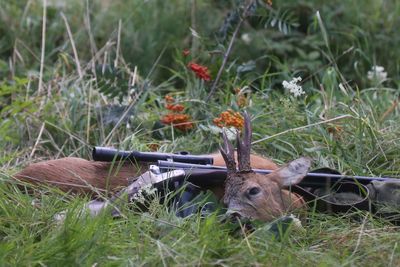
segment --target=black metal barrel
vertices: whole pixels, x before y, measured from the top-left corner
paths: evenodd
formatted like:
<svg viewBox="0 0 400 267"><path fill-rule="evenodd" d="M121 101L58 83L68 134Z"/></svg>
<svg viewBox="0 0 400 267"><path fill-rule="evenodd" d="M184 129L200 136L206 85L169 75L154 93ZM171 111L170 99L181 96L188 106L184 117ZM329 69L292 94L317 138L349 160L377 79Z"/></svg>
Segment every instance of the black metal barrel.
<svg viewBox="0 0 400 267"><path fill-rule="evenodd" d="M127 160L135 162L156 162L160 160L194 164L213 164L213 158L208 156L199 156L187 154L160 153L154 152L125 151L112 148L102 147L94 147L92 153L93 160L98 161L102 161L109 162L114 161Z"/></svg>

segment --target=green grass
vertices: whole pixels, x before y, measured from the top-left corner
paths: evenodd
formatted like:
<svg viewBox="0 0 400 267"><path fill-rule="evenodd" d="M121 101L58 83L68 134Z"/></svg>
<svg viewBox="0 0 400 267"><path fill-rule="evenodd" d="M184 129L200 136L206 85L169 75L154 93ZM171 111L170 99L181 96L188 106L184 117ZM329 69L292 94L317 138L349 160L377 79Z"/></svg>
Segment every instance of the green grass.
<svg viewBox="0 0 400 267"><path fill-rule="evenodd" d="M46 265L50 266L93 265L182 265L351 266L396 266L400 265L399 230L394 224L365 213L334 215L309 212L302 231L293 229L282 241L273 240L259 225L254 233L236 235L214 214L202 220L198 214L185 219L178 218L166 206L153 202L148 213L125 212L126 218L114 220L105 214L93 219L80 212L89 198L67 195L50 188L36 188L34 194L24 194L10 177L28 163L68 156L90 157L92 145L110 145L121 148L149 151L154 143L162 153L185 150L196 154L216 151L221 138L209 130L213 119L228 108L238 111L244 110L236 102L235 88L249 88L247 109L253 118L253 150L281 164L304 155L313 158L313 167L332 167L346 174L399 176L400 120L398 107L391 108L398 97L400 48L398 35L400 4L395 1L364 1L362 5L354 1L273 1L273 11L262 9L243 24L220 81L216 94L207 102L211 84L199 81L186 66L190 60L207 65L215 78L235 25L223 24L227 14L236 10L237 1L195 1L88 1L70 1L64 6L50 5L47 10L47 23L42 92L38 93L41 50L42 1L0 1L0 232L0 261L4 266ZM159 121L166 112L164 98L165 94L171 94L184 105L195 124L193 130L183 133ZM301 75L306 96L295 98L282 89L282 81L291 79ZM367 79L367 73L373 65L383 65L389 79L379 83ZM80 79L74 54L61 12L65 14L71 30L84 76ZM66 218L63 223L57 222L53 215L66 210ZM135 86L127 86L137 67ZM181 52L185 48L191 48L191 55L186 59ZM192 25L201 38L193 38L189 29ZM248 34L252 42L247 44L242 34ZM112 67L117 54L119 62L116 68ZM222 29L227 29L226 39L220 34ZM117 33L121 20L121 36ZM106 72L101 71L105 62ZM320 19L315 15L319 9Z"/></svg>

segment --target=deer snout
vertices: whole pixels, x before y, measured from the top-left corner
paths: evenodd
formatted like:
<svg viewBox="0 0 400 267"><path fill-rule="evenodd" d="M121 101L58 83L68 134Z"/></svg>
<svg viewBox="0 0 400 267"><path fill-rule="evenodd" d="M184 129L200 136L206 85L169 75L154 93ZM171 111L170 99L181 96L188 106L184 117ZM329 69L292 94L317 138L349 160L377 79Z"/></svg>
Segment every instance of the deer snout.
<svg viewBox="0 0 400 267"><path fill-rule="evenodd" d="M237 222L237 220L242 220L240 219L246 218L240 211L236 210L228 209L225 214L224 216L224 220L227 221L233 222Z"/></svg>

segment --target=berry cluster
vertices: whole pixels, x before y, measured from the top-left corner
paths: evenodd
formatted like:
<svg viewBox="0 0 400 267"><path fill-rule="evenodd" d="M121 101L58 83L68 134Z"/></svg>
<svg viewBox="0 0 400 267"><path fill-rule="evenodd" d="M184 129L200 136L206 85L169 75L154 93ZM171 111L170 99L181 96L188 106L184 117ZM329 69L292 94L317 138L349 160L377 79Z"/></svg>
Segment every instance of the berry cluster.
<svg viewBox="0 0 400 267"><path fill-rule="evenodd" d="M244 128L243 127L244 123L244 119L242 115L238 112L234 112L233 110L229 109L228 110L221 113L218 117L213 120L214 124L219 127L234 127L238 129Z"/></svg>
<svg viewBox="0 0 400 267"><path fill-rule="evenodd" d="M210 81L211 79L211 77L208 68L205 66L200 65L196 63L190 62L188 65L189 68L195 73L197 77L205 81Z"/></svg>
<svg viewBox="0 0 400 267"><path fill-rule="evenodd" d="M161 118L161 122L164 124L171 125L175 128L182 131L187 131L193 128L194 124L191 121L190 116L186 114L180 113L183 112L185 108L183 105L174 103L175 99L171 96L170 95L166 95L164 99L165 99L166 105L165 103L165 108L170 111L169 113L165 115Z"/></svg>

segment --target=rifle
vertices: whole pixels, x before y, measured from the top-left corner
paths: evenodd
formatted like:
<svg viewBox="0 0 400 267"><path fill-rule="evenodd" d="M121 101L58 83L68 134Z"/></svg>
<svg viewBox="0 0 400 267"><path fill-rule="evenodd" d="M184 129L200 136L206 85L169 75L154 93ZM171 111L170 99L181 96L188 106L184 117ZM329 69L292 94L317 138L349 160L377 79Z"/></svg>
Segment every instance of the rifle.
<svg viewBox="0 0 400 267"><path fill-rule="evenodd" d="M221 185L225 181L226 175L226 167L213 166L213 158L208 156L202 156L192 155L185 151L177 153L140 152L138 151L126 151L103 147L94 147L92 153L93 160L98 161L106 161L106 162L127 160L135 162L148 162L157 163L154 165L159 167L159 172L166 172L179 169L184 170L189 182L192 182L199 185ZM327 168L324 168L312 171L302 180L299 185L305 187L324 187L328 181L331 184L346 182L354 182L358 184L367 185L374 181L399 181L399 178L359 176L342 175L338 171ZM253 169L256 173L265 174L269 174L273 170Z"/></svg>
<svg viewBox="0 0 400 267"><path fill-rule="evenodd" d="M186 153L175 154L131 151L122 151L114 149L99 147L93 148L93 159L99 161L128 160L138 162L152 162L156 164L150 166L149 170L136 179L133 183L123 190L110 200L110 204L123 196L128 195L128 201L133 201L142 188L149 186L156 188L161 192L168 190L176 190L189 183L192 193L187 199L191 200L202 190L218 186L223 186L226 178L227 171L225 167L212 166L213 158L205 156L197 156ZM297 185L290 188L291 191L301 195L305 200L316 203L317 209L322 211L343 212L355 207L362 210L371 210L370 198L373 188L371 184L375 182L391 183L390 182L400 183L398 178L380 177L356 176L342 175L338 171L327 168L323 168L309 172L305 178ZM355 198L345 203L338 203L332 193L337 194L355 194ZM267 174L272 172L272 170L253 169L256 173ZM94 201L89 209L93 210L97 210L99 202ZM189 200L182 201L180 198L177 202L181 203ZM120 213L113 211L114 215ZM103 204L99 206L103 209Z"/></svg>

